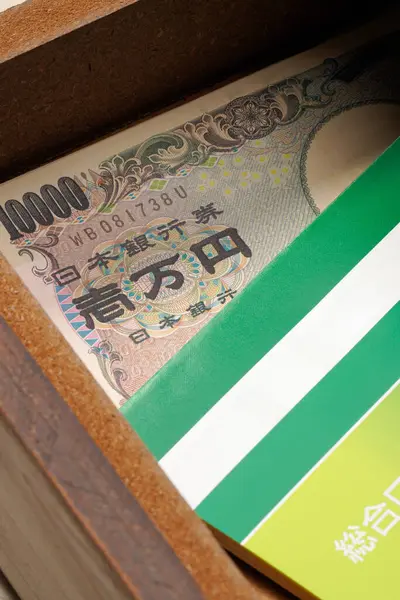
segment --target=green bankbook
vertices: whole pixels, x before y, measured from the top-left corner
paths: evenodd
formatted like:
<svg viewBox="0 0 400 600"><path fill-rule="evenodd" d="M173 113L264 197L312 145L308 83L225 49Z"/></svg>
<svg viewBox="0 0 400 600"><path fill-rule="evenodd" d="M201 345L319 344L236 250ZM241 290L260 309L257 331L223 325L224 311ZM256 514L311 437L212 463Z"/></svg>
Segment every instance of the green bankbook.
<svg viewBox="0 0 400 600"><path fill-rule="evenodd" d="M400 507L400 138L205 328L123 406L123 413L159 461L161 466L199 516L207 522L227 548L301 597L328 600L376 599L399 600Z"/></svg>

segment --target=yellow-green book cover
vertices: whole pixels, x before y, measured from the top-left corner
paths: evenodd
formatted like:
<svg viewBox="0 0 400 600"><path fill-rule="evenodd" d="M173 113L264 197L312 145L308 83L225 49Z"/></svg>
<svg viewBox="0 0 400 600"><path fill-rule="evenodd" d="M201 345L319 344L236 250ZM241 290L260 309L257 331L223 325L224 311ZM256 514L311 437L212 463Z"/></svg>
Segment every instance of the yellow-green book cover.
<svg viewBox="0 0 400 600"><path fill-rule="evenodd" d="M123 406L123 411L190 505L209 524L228 548L302 598L329 600L399 600L400 594L400 275L400 145L398 140L205 328ZM242 254L246 250L229 238L210 244L207 255L214 266L228 252Z"/></svg>

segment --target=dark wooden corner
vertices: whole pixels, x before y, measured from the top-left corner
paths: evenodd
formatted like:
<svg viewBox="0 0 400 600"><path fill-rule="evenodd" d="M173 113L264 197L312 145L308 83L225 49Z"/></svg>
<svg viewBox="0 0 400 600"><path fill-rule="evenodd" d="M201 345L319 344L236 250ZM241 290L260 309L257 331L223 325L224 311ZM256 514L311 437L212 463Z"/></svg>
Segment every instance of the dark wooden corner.
<svg viewBox="0 0 400 600"><path fill-rule="evenodd" d="M203 597L194 581L135 499L125 487L106 459L5 322L0 320L0 564L20 595L25 599L48 600L118 600L199 600Z"/></svg>

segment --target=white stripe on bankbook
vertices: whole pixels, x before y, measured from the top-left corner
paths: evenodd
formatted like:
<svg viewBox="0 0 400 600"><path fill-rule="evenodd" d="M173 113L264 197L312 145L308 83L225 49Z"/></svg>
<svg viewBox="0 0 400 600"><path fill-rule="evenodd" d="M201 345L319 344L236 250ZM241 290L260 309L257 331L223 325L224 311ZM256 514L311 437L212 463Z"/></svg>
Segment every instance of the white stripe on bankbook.
<svg viewBox="0 0 400 600"><path fill-rule="evenodd" d="M193 427L160 461L160 465L192 507L196 508L229 473L273 428L384 316L400 299L400 223L359 263L277 344L207 413Z"/></svg>

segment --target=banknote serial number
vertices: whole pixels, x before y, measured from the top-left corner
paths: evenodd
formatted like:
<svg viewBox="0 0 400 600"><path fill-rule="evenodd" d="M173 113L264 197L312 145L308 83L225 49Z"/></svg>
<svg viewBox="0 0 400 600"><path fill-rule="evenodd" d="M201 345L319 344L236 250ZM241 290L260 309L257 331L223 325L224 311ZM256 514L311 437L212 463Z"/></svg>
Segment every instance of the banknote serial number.
<svg viewBox="0 0 400 600"><path fill-rule="evenodd" d="M147 217L151 214L159 211L166 207L173 205L176 199L175 195L183 199L187 197L186 191L182 185L172 191L170 195L166 193L161 193L158 199L150 198L134 204L133 207L124 209L121 206L118 212L108 217L97 222L95 226L92 222L91 226L82 227L81 231L72 234L68 236L75 246L80 247L86 242L97 239L103 232L107 234L112 232L115 229L119 229L123 228L131 223L135 223L143 217Z"/></svg>
<svg viewBox="0 0 400 600"><path fill-rule="evenodd" d="M35 232L38 225L50 226L54 223L55 218L66 219L70 217L73 209L83 211L89 209L89 200L79 185L71 177L63 177L58 180L58 187L48 184L43 185L40 189L40 195L33 192L28 192L23 195L22 202L13 199L6 202L4 208L0 206L0 221L8 232L12 241L19 239L25 234L31 234Z"/></svg>

